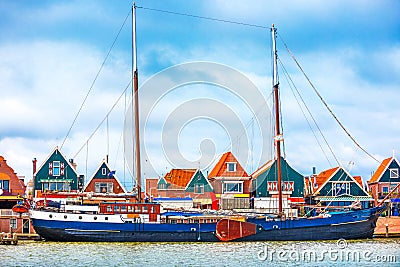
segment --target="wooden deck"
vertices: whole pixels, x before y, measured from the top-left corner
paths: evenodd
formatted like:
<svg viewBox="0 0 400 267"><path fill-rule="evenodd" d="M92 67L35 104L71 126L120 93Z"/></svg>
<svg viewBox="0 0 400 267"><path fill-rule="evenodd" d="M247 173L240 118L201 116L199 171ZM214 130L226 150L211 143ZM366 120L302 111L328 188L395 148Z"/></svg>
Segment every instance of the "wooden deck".
<svg viewBox="0 0 400 267"><path fill-rule="evenodd" d="M377 225L374 232L374 237L400 237L400 217L390 216L392 217L380 217L377 222ZM386 228L386 224L387 226L387 231Z"/></svg>

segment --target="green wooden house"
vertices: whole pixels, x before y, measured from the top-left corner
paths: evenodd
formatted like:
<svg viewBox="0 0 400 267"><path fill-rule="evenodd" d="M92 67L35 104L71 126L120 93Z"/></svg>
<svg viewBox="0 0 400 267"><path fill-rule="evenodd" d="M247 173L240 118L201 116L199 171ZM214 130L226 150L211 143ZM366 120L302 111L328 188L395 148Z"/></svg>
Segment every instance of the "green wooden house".
<svg viewBox="0 0 400 267"><path fill-rule="evenodd" d="M311 193L312 202L315 204L319 203L323 206L338 207L349 206L353 204L354 202L359 201L363 208L367 208L373 199L364 188L361 176L353 176L341 166L324 171L317 175L306 179L306 185Z"/></svg>
<svg viewBox="0 0 400 267"><path fill-rule="evenodd" d="M252 174L252 193L253 197L258 198L262 198L275 196L278 194L277 179L277 164L276 160L271 160L262 166ZM286 195L291 202L304 202L304 176L299 173L292 168L287 162L284 158L281 159L282 187L282 191L283 195Z"/></svg>
<svg viewBox="0 0 400 267"><path fill-rule="evenodd" d="M84 175L79 175L76 171L76 167L72 160L68 161L64 155L61 152L57 146L54 149L40 167L39 167L34 175L34 186L35 196L38 196L38 193L49 192L74 192L82 190L84 181Z"/></svg>

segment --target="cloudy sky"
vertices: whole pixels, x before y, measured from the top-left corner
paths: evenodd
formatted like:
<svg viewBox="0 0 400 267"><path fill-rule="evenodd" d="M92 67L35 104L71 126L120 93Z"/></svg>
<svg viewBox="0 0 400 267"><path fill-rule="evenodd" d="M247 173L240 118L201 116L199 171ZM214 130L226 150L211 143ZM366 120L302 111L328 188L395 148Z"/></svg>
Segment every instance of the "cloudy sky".
<svg viewBox="0 0 400 267"><path fill-rule="evenodd" d="M264 103L271 103L271 48L270 27L273 22L278 29L278 49L280 60L295 85L290 87L281 65L279 70L285 151L288 162L302 174L308 175L314 165L320 171L340 164L367 181L379 163L355 146L323 106L287 53L283 41L289 47L314 85L346 128L365 150L379 161L400 151L400 107L399 103L400 69L400 3L394 0L368 1L261 1L137 1L137 33L138 63L140 82L143 164L145 177L161 176L172 167L210 169L221 153L231 149L250 173L269 158L273 147L269 143L271 131L268 108ZM0 153L20 176L32 177L32 159L37 158L40 165L57 145L67 158L73 158L78 165L78 172L90 177L105 155L109 154L109 163L128 188L133 184L125 166L130 157L124 160L124 113L130 108L131 30L131 1L0 1L0 114ZM316 133L321 149L291 92L299 90L331 149L326 146L323 138ZM198 18L205 17L242 23L236 24ZM87 99L70 131L70 127L87 94ZM191 14L199 17L183 16L171 13Z"/></svg>

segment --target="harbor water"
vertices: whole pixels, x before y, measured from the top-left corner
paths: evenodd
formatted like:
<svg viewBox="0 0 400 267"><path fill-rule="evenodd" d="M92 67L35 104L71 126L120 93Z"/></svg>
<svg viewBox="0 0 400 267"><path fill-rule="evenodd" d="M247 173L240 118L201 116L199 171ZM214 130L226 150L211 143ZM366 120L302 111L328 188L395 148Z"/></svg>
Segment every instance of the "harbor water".
<svg viewBox="0 0 400 267"><path fill-rule="evenodd" d="M1 266L98 266L231 266L376 266L400 266L400 239L391 239L349 240L296 242L255 242L203 243L93 243L29 241L23 241L15 246L0 246Z"/></svg>

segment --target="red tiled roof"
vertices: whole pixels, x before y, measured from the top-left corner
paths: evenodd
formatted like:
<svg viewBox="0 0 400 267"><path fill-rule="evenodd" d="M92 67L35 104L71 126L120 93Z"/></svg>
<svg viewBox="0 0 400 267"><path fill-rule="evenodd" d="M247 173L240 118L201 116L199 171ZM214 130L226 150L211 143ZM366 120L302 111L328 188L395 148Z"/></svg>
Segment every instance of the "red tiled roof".
<svg viewBox="0 0 400 267"><path fill-rule="evenodd" d="M325 182L336 172L339 167L335 167L324 171L317 175L315 179L316 182L315 182L318 186L318 188L314 188L314 178L312 178L312 187L315 189L314 192L318 191Z"/></svg>
<svg viewBox="0 0 400 267"><path fill-rule="evenodd" d="M359 185L363 188L364 188L362 178L361 176L353 176L353 177Z"/></svg>
<svg viewBox="0 0 400 267"><path fill-rule="evenodd" d="M189 182L197 170L195 169L173 169L165 175L164 178L168 183L181 187L186 187Z"/></svg>
<svg viewBox="0 0 400 267"><path fill-rule="evenodd" d="M368 182L369 183L378 182L379 179L382 175L393 158L392 157L390 158L384 159L376 171Z"/></svg>
<svg viewBox="0 0 400 267"><path fill-rule="evenodd" d="M221 157L210 173L208 177L210 178L214 177L218 177L222 176L227 177L249 177L247 173L240 164L236 158L232 153L233 152L225 152ZM232 172L228 172L227 169L227 164L225 163L236 163L236 171Z"/></svg>

